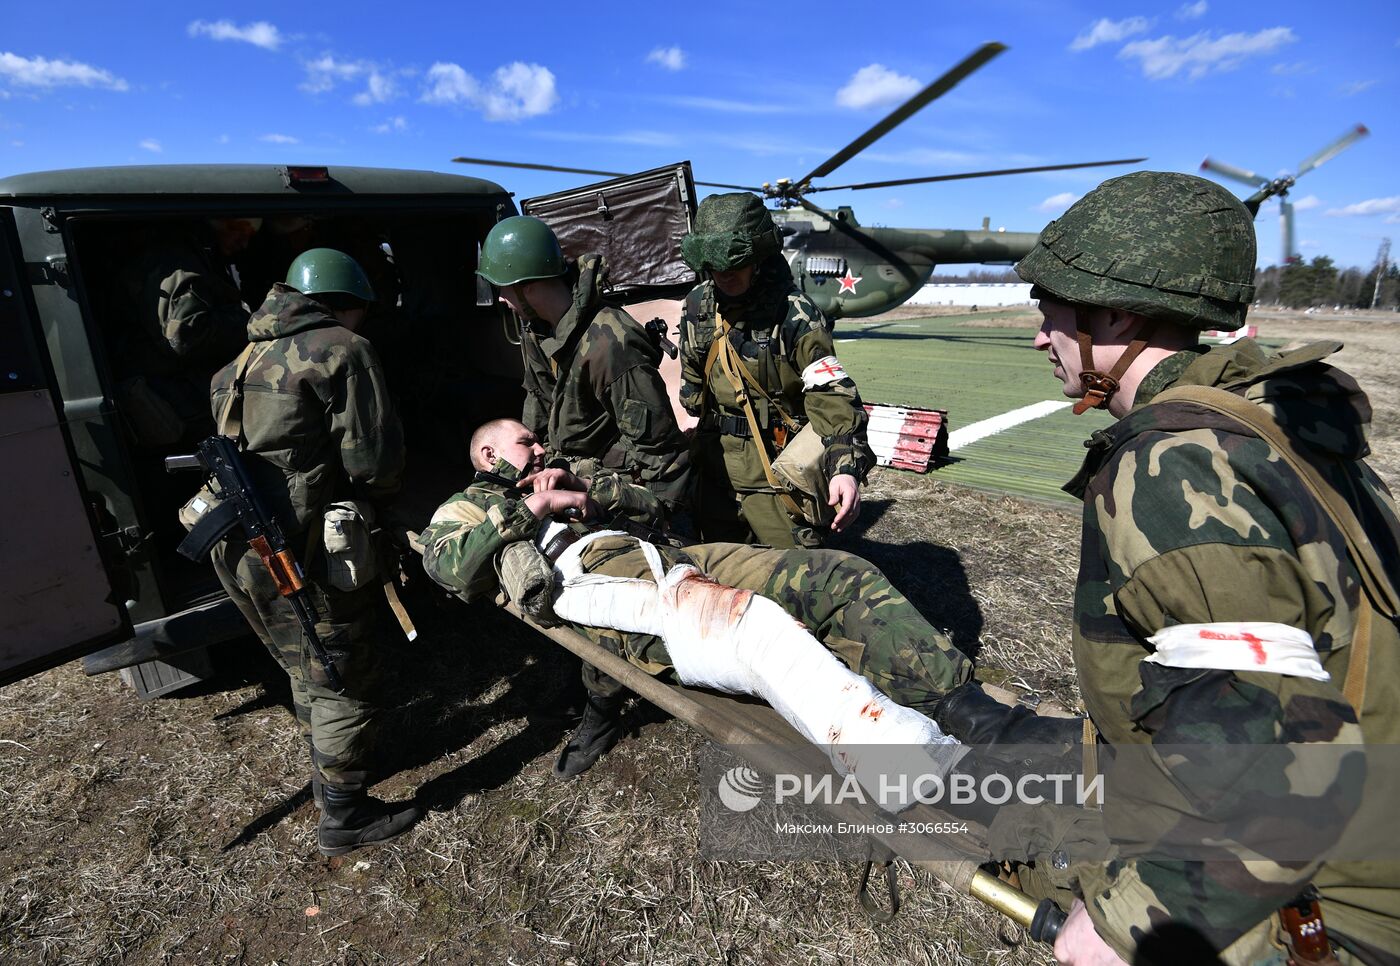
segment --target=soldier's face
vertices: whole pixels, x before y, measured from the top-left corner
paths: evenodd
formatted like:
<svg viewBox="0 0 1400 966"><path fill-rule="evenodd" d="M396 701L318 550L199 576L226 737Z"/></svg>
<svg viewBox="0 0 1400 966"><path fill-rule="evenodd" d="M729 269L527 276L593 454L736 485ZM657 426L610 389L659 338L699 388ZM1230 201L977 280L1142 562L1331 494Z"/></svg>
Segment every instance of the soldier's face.
<svg viewBox="0 0 1400 966"><path fill-rule="evenodd" d="M534 433L523 425L517 423L501 432L495 441L496 445L488 455L487 464L494 463L496 459L504 459L525 474L536 472L544 468L545 449L539 442Z"/></svg>
<svg viewBox="0 0 1400 966"><path fill-rule="evenodd" d="M755 271L755 266L750 265L727 271L714 271L713 276L716 286L722 294L730 298L742 296L751 286Z"/></svg>
<svg viewBox="0 0 1400 966"><path fill-rule="evenodd" d="M1077 340L1077 327L1074 306L1048 298L1041 298L1039 306L1044 321L1035 338L1034 344L1036 349L1047 352L1055 377L1062 381L1064 395L1073 398L1080 398L1083 394L1081 379L1082 368L1080 352Z"/></svg>
<svg viewBox="0 0 1400 966"><path fill-rule="evenodd" d="M526 287L530 282L504 286L498 289L500 299L511 307L516 314L527 321L538 319L538 315L530 304L525 292Z"/></svg>
<svg viewBox="0 0 1400 966"><path fill-rule="evenodd" d="M217 246L225 257L232 257L246 250L261 224L262 219L230 219L215 219L210 222L214 232Z"/></svg>

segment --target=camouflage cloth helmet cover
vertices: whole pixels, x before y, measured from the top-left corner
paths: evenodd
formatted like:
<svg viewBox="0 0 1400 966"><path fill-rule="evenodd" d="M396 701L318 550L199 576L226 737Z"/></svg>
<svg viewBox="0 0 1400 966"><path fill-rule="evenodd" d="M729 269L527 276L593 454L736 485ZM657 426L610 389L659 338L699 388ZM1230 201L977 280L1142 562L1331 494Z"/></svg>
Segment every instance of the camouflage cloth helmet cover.
<svg viewBox="0 0 1400 966"><path fill-rule="evenodd" d="M781 237L768 210L758 196L748 192L738 192L708 196L698 207L692 231L682 239L682 259L695 271L727 271L758 263L781 247Z"/></svg>
<svg viewBox="0 0 1400 966"><path fill-rule="evenodd" d="M497 223L488 234L483 244L477 274L499 288L525 281L563 276L566 269L564 256L557 238L551 228L539 219L527 216L512 216Z"/></svg>
<svg viewBox="0 0 1400 966"><path fill-rule="evenodd" d="M371 283L361 266L348 254L329 248L313 248L302 253L291 263L286 278L287 285L308 296L332 294L347 295L365 302L372 302L376 298Z"/></svg>
<svg viewBox="0 0 1400 966"><path fill-rule="evenodd" d="M1238 328L1254 295L1253 276L1256 253L1253 219L1242 203L1222 186L1195 176L1171 172L1135 172L1103 182L1042 231L1035 249L1015 266L1021 277L1065 301L1117 309L1197 330Z"/></svg>

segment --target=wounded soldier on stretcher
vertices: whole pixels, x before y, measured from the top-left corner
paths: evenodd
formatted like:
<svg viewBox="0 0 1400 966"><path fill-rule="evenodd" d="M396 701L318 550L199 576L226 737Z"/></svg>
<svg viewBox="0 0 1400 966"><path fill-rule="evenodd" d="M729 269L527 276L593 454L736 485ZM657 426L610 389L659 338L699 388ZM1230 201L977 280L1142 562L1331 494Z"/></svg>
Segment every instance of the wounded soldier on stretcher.
<svg viewBox="0 0 1400 966"><path fill-rule="evenodd" d="M585 480L563 469L544 468L545 451L529 429L516 420L498 420L478 428L470 442L475 480L437 509L422 537L425 570L437 583L467 601L489 599L502 588L524 612L545 623L566 623L651 674L673 673L681 683L762 697L806 738L826 750L836 768L870 789L877 775L856 760L871 746L925 746L937 762L957 758L957 747L927 715L945 693L972 677L972 663L943 633L931 626L875 566L854 555L835 550L781 550L723 542L676 548L651 527L662 519L661 507L649 491L608 472Z"/></svg>

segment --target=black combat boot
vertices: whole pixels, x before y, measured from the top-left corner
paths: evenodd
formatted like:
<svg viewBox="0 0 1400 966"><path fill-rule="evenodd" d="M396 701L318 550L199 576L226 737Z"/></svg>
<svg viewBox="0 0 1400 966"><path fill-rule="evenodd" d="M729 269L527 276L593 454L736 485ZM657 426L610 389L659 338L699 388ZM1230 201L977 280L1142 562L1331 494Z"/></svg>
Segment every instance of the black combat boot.
<svg viewBox="0 0 1400 966"><path fill-rule="evenodd" d="M318 845L321 852L328 856L342 855L360 847L388 842L409 829L421 816L421 810L416 805L384 802L370 796L361 788L349 789L323 784L323 809L318 828Z"/></svg>
<svg viewBox="0 0 1400 966"><path fill-rule="evenodd" d="M625 692L611 695L589 694L581 722L560 753L553 770L556 777L563 778L576 777L589 769L609 750L617 744L623 734L621 712L625 697Z"/></svg>

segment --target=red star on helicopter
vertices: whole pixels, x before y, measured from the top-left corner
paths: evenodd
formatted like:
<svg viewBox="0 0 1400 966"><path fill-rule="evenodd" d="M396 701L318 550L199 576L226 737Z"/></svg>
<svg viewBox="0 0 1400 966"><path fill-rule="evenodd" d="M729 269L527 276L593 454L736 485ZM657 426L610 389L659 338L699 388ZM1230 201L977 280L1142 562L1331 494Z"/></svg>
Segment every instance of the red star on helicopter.
<svg viewBox="0 0 1400 966"><path fill-rule="evenodd" d="M856 286L864 277L853 276L849 267L848 267L844 277L837 280L840 286L838 295L842 294L848 291L857 295Z"/></svg>

